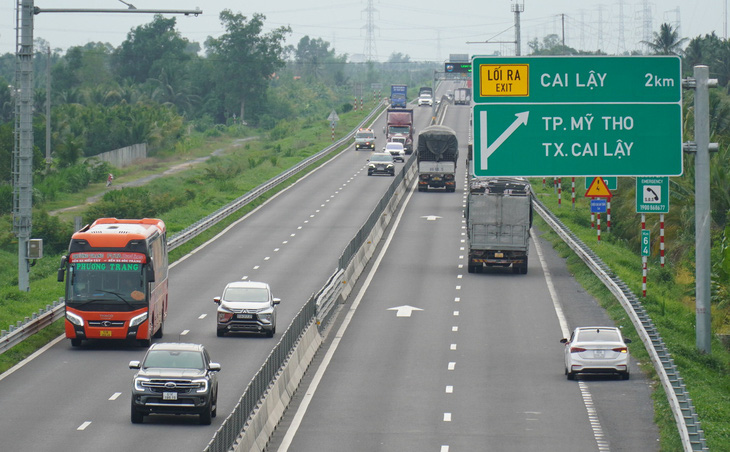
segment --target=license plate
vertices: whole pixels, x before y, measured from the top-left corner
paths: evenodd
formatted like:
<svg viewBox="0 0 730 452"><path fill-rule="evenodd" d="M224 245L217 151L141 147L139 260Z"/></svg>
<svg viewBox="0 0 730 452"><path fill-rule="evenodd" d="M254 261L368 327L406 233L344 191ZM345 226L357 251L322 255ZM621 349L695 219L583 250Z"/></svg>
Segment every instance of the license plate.
<svg viewBox="0 0 730 452"><path fill-rule="evenodd" d="M605 354L605 351L603 350L594 350L594 358L604 358Z"/></svg>
<svg viewBox="0 0 730 452"><path fill-rule="evenodd" d="M112 331L108 330L103 330L99 332L100 337L112 337Z"/></svg>
<svg viewBox="0 0 730 452"><path fill-rule="evenodd" d="M504 256L505 255L501 252L495 252L494 256L497 258L503 258Z"/></svg>
<svg viewBox="0 0 730 452"><path fill-rule="evenodd" d="M237 314L237 319L252 319L253 317L253 315L251 314Z"/></svg>
<svg viewBox="0 0 730 452"><path fill-rule="evenodd" d="M177 396L178 396L177 392L163 392L163 400L177 400Z"/></svg>

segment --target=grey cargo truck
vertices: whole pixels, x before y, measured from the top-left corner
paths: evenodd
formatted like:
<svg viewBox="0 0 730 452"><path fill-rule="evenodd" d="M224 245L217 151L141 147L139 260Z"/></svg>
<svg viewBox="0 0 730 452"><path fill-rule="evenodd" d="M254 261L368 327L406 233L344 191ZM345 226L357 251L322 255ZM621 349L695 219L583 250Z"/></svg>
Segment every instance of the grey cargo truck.
<svg viewBox="0 0 730 452"><path fill-rule="evenodd" d="M468 273L479 273L486 267L512 267L513 273L526 274L528 269L528 257L530 230L532 223L531 189L528 181L520 178L482 178L471 178L465 216L467 221L468 249Z"/></svg>

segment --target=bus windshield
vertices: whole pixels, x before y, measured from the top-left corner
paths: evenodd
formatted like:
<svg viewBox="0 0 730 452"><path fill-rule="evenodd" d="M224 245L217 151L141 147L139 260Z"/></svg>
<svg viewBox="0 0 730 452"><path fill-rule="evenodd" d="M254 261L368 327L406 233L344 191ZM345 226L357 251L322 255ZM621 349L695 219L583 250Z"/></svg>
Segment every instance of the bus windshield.
<svg viewBox="0 0 730 452"><path fill-rule="evenodd" d="M87 310L113 310L124 311L137 309L147 305L147 297L145 289L143 268L145 264L139 263L126 263L98 262L94 263L78 262L69 265L69 273L66 304L70 306Z"/></svg>

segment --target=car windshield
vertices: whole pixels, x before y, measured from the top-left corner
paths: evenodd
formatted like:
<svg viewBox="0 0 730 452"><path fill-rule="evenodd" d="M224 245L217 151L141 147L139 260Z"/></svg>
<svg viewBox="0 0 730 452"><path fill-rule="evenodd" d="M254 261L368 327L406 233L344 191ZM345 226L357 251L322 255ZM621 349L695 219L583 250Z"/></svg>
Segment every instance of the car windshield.
<svg viewBox="0 0 730 452"><path fill-rule="evenodd" d="M403 150L403 145L399 143L394 143L396 144L390 143L386 145L386 149L389 150Z"/></svg>
<svg viewBox="0 0 730 452"><path fill-rule="evenodd" d="M586 329L580 330L578 337L578 342L620 342L621 340L620 336L616 330L610 329L603 329L597 328L595 329Z"/></svg>
<svg viewBox="0 0 730 452"><path fill-rule="evenodd" d="M374 133L363 132L359 132L356 134L356 138L367 139L373 139L374 137Z"/></svg>
<svg viewBox="0 0 730 452"><path fill-rule="evenodd" d="M370 159L371 162L392 162L392 157L389 155L372 155Z"/></svg>
<svg viewBox="0 0 730 452"><path fill-rule="evenodd" d="M230 287L227 287L223 296L223 300L230 302L268 302L268 293L267 289L263 288Z"/></svg>
<svg viewBox="0 0 730 452"><path fill-rule="evenodd" d="M151 350L147 355L144 361L143 367L148 368L168 368L191 369L204 369L204 363L201 353L194 351L166 350Z"/></svg>

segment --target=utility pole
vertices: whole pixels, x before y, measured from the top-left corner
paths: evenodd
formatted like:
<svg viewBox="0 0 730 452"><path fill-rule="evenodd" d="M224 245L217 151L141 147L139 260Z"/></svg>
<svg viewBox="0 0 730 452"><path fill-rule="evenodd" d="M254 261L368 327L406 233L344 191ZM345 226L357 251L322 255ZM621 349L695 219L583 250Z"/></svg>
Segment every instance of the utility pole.
<svg viewBox="0 0 730 452"><path fill-rule="evenodd" d="M521 38L520 19L520 15L524 10L524 5L518 2L511 5L512 12L514 12L515 30L515 56L521 56Z"/></svg>
<svg viewBox="0 0 730 452"><path fill-rule="evenodd" d="M33 166L32 162L33 152L32 110L33 68L33 24L34 16L41 13L136 13L202 15L202 10L141 10L128 3L124 2L128 9L42 9L34 5L34 0L20 0L16 5L16 40L15 109L15 125L12 170L13 192L13 229L18 239L18 287L20 291L30 291L29 281L30 261L28 257L28 244L32 230L32 188Z"/></svg>
<svg viewBox="0 0 730 452"><path fill-rule="evenodd" d="M49 45L47 49L46 80L46 156L46 174L50 171L52 161L51 154L51 49Z"/></svg>
<svg viewBox="0 0 730 452"><path fill-rule="evenodd" d="M684 144L685 151L695 153L695 201L696 271L695 281L696 325L696 346L702 352L709 354L711 350L711 318L710 289L711 285L710 206L710 151L716 151L718 147L717 143L710 143L709 122L709 87L717 86L717 79L709 79L709 67L704 65L694 66L694 77L683 81L683 87L695 90L695 128L694 132L695 142Z"/></svg>

